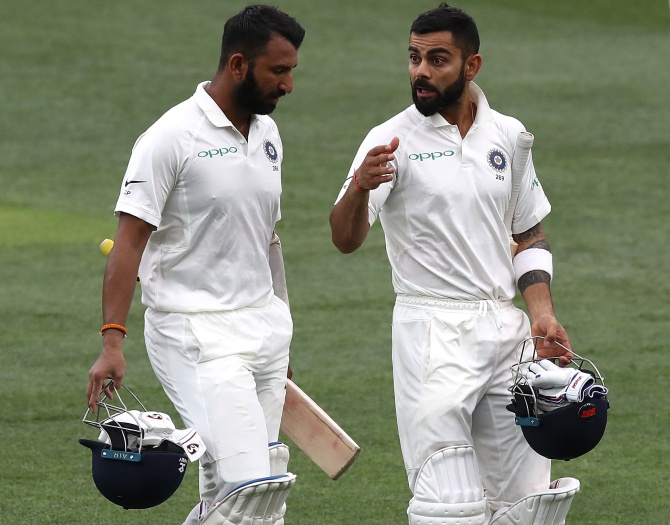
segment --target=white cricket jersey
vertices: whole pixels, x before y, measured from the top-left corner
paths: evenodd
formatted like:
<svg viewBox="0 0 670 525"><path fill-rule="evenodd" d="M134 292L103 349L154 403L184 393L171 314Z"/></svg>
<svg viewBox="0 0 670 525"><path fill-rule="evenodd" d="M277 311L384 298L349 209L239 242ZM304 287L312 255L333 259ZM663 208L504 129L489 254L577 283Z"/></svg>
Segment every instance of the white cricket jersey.
<svg viewBox="0 0 670 525"><path fill-rule="evenodd" d="M280 215L282 145L276 124L269 116L252 116L248 143L204 89L208 82L199 85L192 97L168 111L135 142L114 213L126 212L154 225L157 229L151 236L142 258L139 272L142 285L142 303L156 310L171 312L221 311L268 304L273 295L268 253L271 235Z"/></svg>
<svg viewBox="0 0 670 525"><path fill-rule="evenodd" d="M456 300L510 300L516 295L516 288L507 232L503 221L512 191L511 162L518 133L525 129L519 121L492 110L480 88L471 82L471 93L477 108L475 121L464 139L457 128L438 114L426 118L413 106L370 131L360 147L338 199L342 197L351 180L354 170L360 166L367 152L375 146L387 144L396 136L401 139L392 164L396 170L393 180L370 192L369 221L371 225L380 217L386 240L387 253L392 267L393 286L397 294L418 295ZM512 227L514 233L524 232L540 222L549 212L551 207L536 176L531 158L522 182Z"/></svg>

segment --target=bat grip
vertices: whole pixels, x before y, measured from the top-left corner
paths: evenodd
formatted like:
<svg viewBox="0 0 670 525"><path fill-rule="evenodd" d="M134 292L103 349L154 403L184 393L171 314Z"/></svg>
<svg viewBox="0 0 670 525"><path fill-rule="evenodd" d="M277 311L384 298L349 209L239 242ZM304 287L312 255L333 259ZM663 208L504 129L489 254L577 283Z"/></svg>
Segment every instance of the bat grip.
<svg viewBox="0 0 670 525"><path fill-rule="evenodd" d="M526 148L530 149L532 147L534 140L534 135L527 131L523 131L518 134L516 143L518 147Z"/></svg>
<svg viewBox="0 0 670 525"><path fill-rule="evenodd" d="M522 131L517 135L516 146L511 166L512 182L512 191L509 206L504 218L505 225L511 236L513 216L521 186L521 182L529 160L532 146L534 142L534 135L527 131ZM515 250L512 246L513 255Z"/></svg>

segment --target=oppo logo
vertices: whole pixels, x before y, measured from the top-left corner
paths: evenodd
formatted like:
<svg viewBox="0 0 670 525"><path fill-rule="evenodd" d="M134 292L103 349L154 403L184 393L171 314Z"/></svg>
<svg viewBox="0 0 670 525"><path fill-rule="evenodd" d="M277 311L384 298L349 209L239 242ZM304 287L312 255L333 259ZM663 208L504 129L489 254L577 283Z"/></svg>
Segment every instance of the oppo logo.
<svg viewBox="0 0 670 525"><path fill-rule="evenodd" d="M451 150L445 150L447 151L440 152L440 151L428 153L411 154L407 157L411 160L418 160L422 162L425 160L436 160L442 157L449 157L454 156L455 152Z"/></svg>
<svg viewBox="0 0 670 525"><path fill-rule="evenodd" d="M197 155L202 158L207 157L212 158L216 156L221 156L225 155L229 153L235 153L239 150L235 147L231 147L229 148L225 148L213 149L205 151L200 151Z"/></svg>

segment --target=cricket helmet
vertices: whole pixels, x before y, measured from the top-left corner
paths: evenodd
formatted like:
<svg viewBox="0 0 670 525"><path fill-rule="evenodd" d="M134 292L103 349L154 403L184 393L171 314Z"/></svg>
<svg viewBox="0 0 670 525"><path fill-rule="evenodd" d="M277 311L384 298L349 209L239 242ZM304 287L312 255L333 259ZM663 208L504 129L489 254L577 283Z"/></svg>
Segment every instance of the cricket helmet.
<svg viewBox="0 0 670 525"><path fill-rule="evenodd" d="M581 388L578 395L566 396L566 391L571 387L568 383L565 388L543 389L533 384L533 373L529 373L529 367L532 371L534 364L544 360L537 355L537 346L542 337L532 337L519 344L519 362L512 366L513 383L510 389L512 396L512 403L506 408L515 414L515 423L519 426L529 446L539 454L549 459L570 460L584 455L597 446L605 433L609 403L603 377L592 361L582 357L572 351L573 357L570 363L563 370L567 378L588 377L586 386Z"/></svg>
<svg viewBox="0 0 670 525"><path fill-rule="evenodd" d="M121 397L119 389L115 391L117 405L102 393L97 403L98 409L94 417L89 408L82 421L101 430L97 440L79 439L80 443L92 451L92 477L98 491L110 501L127 509L143 509L156 506L167 500L179 487L183 479L188 462L186 451L179 443L182 432L176 430L169 415L160 412L148 411L135 395L123 386L124 398L128 393L139 406L139 410L129 410Z"/></svg>

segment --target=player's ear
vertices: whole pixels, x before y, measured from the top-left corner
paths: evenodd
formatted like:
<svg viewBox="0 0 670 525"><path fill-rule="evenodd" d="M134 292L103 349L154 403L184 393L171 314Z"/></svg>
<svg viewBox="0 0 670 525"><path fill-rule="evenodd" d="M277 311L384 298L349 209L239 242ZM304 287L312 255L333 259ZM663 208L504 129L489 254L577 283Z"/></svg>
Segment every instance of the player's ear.
<svg viewBox="0 0 670 525"><path fill-rule="evenodd" d="M469 56L466 60L465 65L465 79L468 81L473 81L481 67L482 63L482 56L478 54L474 54Z"/></svg>
<svg viewBox="0 0 670 525"><path fill-rule="evenodd" d="M249 62L245 56L241 53L232 54L228 60L228 68L231 74L236 81L240 81L245 78L249 67Z"/></svg>

